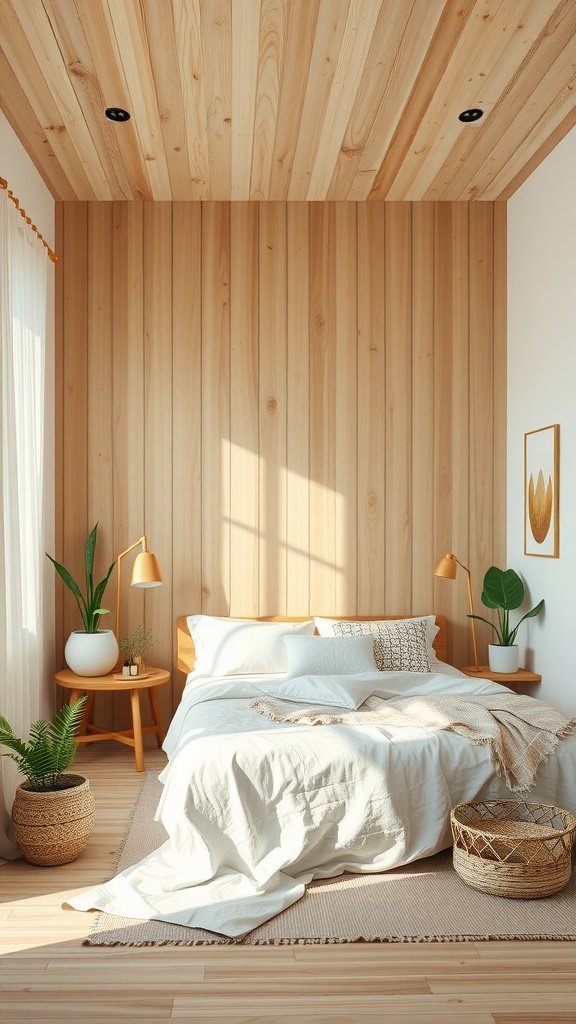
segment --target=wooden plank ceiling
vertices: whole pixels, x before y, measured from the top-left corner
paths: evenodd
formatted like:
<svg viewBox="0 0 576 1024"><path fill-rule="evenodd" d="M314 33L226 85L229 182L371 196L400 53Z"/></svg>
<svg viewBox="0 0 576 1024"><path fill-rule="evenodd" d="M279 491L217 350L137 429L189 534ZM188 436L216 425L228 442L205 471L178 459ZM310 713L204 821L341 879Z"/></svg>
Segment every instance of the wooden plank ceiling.
<svg viewBox="0 0 576 1024"><path fill-rule="evenodd" d="M576 122L576 0L2 0L0 7L0 105L57 199L248 200L506 200ZM103 111L112 105L128 109L132 118L122 125L107 121ZM467 108L481 108L485 115L476 123L462 124L457 115Z"/></svg>

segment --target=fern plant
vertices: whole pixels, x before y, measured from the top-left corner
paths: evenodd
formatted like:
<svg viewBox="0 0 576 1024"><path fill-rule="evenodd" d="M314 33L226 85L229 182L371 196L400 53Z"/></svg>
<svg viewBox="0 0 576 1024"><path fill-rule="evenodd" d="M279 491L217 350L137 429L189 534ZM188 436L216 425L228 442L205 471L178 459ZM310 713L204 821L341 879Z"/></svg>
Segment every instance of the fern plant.
<svg viewBox="0 0 576 1024"><path fill-rule="evenodd" d="M81 696L75 703L63 705L51 722L40 720L32 724L28 741L18 738L5 718L0 715L0 744L8 748L10 752L6 755L13 759L21 773L26 777L28 790L46 792L68 788L66 779L61 776L71 764L75 756L76 748L74 737L80 725L86 700L86 696Z"/></svg>
<svg viewBox="0 0 576 1024"><path fill-rule="evenodd" d="M100 615L109 614L109 610L100 607L115 562L111 563L104 578L98 584L94 586L93 573L93 568L97 536L98 522L87 537L84 553L84 567L85 573L86 595L83 595L77 583L68 570L51 556L46 553L59 575L75 597L82 619L86 633L96 633L99 627Z"/></svg>

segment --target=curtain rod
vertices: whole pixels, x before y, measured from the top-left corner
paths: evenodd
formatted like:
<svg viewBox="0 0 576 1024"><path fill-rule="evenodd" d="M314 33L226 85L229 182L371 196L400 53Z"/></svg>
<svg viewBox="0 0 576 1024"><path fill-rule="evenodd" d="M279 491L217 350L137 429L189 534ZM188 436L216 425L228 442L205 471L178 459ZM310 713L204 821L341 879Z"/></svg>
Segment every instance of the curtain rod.
<svg viewBox="0 0 576 1024"><path fill-rule="evenodd" d="M20 202L13 192L8 186L8 182L0 176L0 188L6 190L8 197L15 206L19 213L39 239L47 251L49 257L54 264L58 261L58 256L51 248L43 236L32 221L25 210L20 206Z"/></svg>

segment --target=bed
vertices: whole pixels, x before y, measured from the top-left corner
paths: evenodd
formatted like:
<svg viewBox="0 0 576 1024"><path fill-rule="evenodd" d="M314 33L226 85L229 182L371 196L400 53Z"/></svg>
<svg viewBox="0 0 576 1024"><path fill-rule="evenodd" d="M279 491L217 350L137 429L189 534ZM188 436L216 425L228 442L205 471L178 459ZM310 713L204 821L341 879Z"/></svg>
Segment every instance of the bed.
<svg viewBox="0 0 576 1024"><path fill-rule="evenodd" d="M380 872L431 855L451 845L449 815L456 803L511 795L502 776L497 773L489 744L477 744L448 728L423 728L419 723L388 726L345 718L362 714L368 698L387 708L407 700L425 705L434 699L491 701L514 709L519 698L506 688L486 680L468 678L446 664L447 640L446 620L429 616L418 633L430 657L429 671L373 670L360 656L372 643L361 630L409 630L413 619L383 617L319 621L352 643L311 647L310 619L267 619L271 648L278 652L278 635L292 658L287 671L266 674L254 653L267 645L245 641L251 626L206 616L210 629L196 650L186 619L178 619L178 666L188 673L186 687L164 743L170 761L160 776L164 790L156 813L170 837L162 847L113 879L69 901L77 910L101 909L128 917L166 920L235 937L245 934L301 898L309 880L351 872ZM540 763L531 797L576 811L574 780L576 741L573 733L551 745L556 749ZM303 714L308 705L342 709L343 721L319 727L303 722L272 721L261 713L262 700ZM294 675L290 667L314 664L337 648L339 672ZM215 663L206 660L214 636L230 636L226 662L220 645ZM347 670L342 651L354 650L354 671ZM263 664L270 665L268 649Z"/></svg>

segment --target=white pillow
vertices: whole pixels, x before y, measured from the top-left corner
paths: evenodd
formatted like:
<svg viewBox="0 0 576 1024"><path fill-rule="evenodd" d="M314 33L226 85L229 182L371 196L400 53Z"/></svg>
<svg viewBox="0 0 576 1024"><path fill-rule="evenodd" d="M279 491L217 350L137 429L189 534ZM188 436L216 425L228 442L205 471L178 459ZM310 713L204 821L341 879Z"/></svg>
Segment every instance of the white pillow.
<svg viewBox="0 0 576 1024"><path fill-rule="evenodd" d="M295 677L317 674L324 675L346 675L378 671L374 655L373 639L369 636L347 637L288 636L284 637L288 658L288 677Z"/></svg>
<svg viewBox="0 0 576 1024"><path fill-rule="evenodd" d="M282 681L274 685L263 685L259 688L265 694L275 698L299 703L342 708L355 710L379 687L372 670L367 679L356 676L345 676L340 678L333 675L305 675Z"/></svg>
<svg viewBox="0 0 576 1024"><path fill-rule="evenodd" d="M267 622L202 615L187 616L187 624L195 646L195 673L217 676L244 674L285 673L287 669L287 654L283 639L287 634L313 635L314 620L302 622Z"/></svg>
<svg viewBox="0 0 576 1024"><path fill-rule="evenodd" d="M395 624L403 622L426 622L426 638L428 657L431 666L436 664L438 660L433 646L433 642L439 630L434 615L429 615L425 616L416 616L403 619L359 620L375 624ZM337 635L333 628L335 624L344 621L350 621L352 620L315 617L315 625L320 636L332 636Z"/></svg>
<svg viewBox="0 0 576 1024"><path fill-rule="evenodd" d="M429 673L431 669L427 650L426 623L422 621L399 620L394 622L388 621L377 622L363 621L345 621L334 624L334 631L341 636L353 636L361 634L371 636L373 640L375 661L380 671Z"/></svg>

